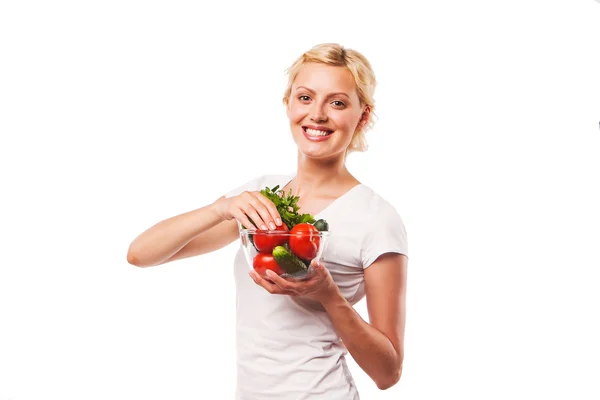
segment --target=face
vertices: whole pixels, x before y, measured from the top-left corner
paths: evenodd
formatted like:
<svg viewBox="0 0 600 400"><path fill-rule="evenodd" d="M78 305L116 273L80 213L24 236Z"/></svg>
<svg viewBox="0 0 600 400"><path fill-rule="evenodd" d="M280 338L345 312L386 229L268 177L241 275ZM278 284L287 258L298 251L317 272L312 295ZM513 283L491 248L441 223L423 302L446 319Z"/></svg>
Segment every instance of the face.
<svg viewBox="0 0 600 400"><path fill-rule="evenodd" d="M307 63L302 66L293 83L287 109L292 135L301 153L312 158L328 158L345 154L356 129L363 125L361 121L365 107L361 106L352 74L344 67L338 67L315 63Z"/></svg>

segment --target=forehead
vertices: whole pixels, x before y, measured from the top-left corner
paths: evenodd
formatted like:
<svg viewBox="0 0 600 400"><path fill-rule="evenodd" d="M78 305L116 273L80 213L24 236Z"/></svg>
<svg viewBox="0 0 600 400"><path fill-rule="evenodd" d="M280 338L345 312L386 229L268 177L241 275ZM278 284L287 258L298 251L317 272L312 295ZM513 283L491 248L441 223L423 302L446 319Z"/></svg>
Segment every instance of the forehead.
<svg viewBox="0 0 600 400"><path fill-rule="evenodd" d="M323 94L339 92L343 92L351 96L356 95L356 86L351 72L345 67L337 66L333 66L317 63L305 63L299 70L293 85L295 90L299 86L303 86Z"/></svg>

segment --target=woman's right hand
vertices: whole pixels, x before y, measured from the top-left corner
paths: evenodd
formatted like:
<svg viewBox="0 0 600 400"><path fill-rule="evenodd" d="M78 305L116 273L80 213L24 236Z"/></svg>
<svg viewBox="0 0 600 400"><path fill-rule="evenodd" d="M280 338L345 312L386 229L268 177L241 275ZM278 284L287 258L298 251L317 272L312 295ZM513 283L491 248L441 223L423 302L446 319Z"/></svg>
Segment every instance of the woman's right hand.
<svg viewBox="0 0 600 400"><path fill-rule="evenodd" d="M258 191L246 191L238 195L228 198L222 197L216 201L214 205L219 216L224 220L230 220L235 218L238 221L245 227L249 229L274 230L282 224L280 216L273 202L267 198Z"/></svg>

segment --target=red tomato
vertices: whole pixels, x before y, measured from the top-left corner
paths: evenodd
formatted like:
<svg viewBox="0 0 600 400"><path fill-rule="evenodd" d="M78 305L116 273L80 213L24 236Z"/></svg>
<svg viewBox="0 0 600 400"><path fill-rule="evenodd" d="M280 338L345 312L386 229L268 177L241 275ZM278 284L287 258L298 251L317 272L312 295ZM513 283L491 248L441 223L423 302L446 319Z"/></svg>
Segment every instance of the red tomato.
<svg viewBox="0 0 600 400"><path fill-rule="evenodd" d="M277 274L280 275L285 272L279 265L274 258L272 254L258 253L255 257L253 261L253 267L261 276L265 276L266 270L271 270Z"/></svg>
<svg viewBox="0 0 600 400"><path fill-rule="evenodd" d="M302 223L294 226L290 232L289 244L290 250L300 258L306 260L311 260L316 257L320 244L320 239L319 232L313 225L306 223Z"/></svg>
<svg viewBox="0 0 600 400"><path fill-rule="evenodd" d="M280 245L284 245L288 240L288 236L279 234L283 232L287 233L289 230L286 224L282 224L282 226L278 227L276 231L257 230L253 237L254 244L257 250L262 253L266 253L270 254L275 247Z"/></svg>

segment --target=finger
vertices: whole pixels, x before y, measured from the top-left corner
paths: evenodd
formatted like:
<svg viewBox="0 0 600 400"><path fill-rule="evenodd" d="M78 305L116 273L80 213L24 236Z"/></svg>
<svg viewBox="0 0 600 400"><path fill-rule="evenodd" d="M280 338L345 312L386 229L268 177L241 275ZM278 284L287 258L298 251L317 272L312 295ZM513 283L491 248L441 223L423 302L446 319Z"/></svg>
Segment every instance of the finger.
<svg viewBox="0 0 600 400"><path fill-rule="evenodd" d="M244 211L246 215L252 219L257 227L262 230L268 230L268 229L265 223L256 211L254 207L250 203L247 208Z"/></svg>
<svg viewBox="0 0 600 400"><path fill-rule="evenodd" d="M268 230L267 226L262 218L257 211L264 207L260 201L250 192L245 192L242 197L240 201L241 201L240 209L254 222L254 226L258 229L264 230Z"/></svg>
<svg viewBox="0 0 600 400"><path fill-rule="evenodd" d="M268 213L270 218L268 222L271 229L274 230L276 229L276 226L282 226L282 221L280 215L276 207L273 202L263 195L259 193L257 197L265 207ZM274 223L274 225L270 224Z"/></svg>
<svg viewBox="0 0 600 400"><path fill-rule="evenodd" d="M249 201L252 206L260 216L260 218L265 222L265 229L276 230L275 221L277 217L273 217L270 209L268 203L270 202L266 197L259 193L253 193L253 198Z"/></svg>
<svg viewBox="0 0 600 400"><path fill-rule="evenodd" d="M242 212L237 212L233 213L234 217L244 226L248 229L252 229L256 230L257 229L255 225L251 223L246 214Z"/></svg>
<svg viewBox="0 0 600 400"><path fill-rule="evenodd" d="M283 294L283 293L282 289L277 286L276 284L268 282L268 281L263 278L257 273L254 271L250 271L250 275L256 284L262 287L270 293L273 294Z"/></svg>
<svg viewBox="0 0 600 400"><path fill-rule="evenodd" d="M312 270L315 276L319 276L322 277L327 275L327 271L323 263L313 260L311 263Z"/></svg>
<svg viewBox="0 0 600 400"><path fill-rule="evenodd" d="M294 283L287 280L273 272L269 270L266 271L266 276L280 288L285 291L293 291L294 289Z"/></svg>

